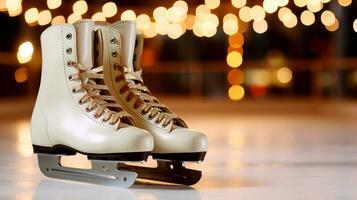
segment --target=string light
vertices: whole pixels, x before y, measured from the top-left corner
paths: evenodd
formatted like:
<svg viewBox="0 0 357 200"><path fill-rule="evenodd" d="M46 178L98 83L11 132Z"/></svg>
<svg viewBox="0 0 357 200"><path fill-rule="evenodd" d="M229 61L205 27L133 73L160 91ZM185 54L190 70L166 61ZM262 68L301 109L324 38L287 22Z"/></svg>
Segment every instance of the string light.
<svg viewBox="0 0 357 200"><path fill-rule="evenodd" d="M230 99L236 101L240 100L244 97L245 93L244 88L242 86L238 85L234 85L230 87L228 91L228 95Z"/></svg>
<svg viewBox="0 0 357 200"><path fill-rule="evenodd" d="M64 16L60 15L55 17L54 17L51 22L52 25L58 24L62 24L66 22L66 20Z"/></svg>
<svg viewBox="0 0 357 200"><path fill-rule="evenodd" d="M356 33L357 31L357 19L355 19L353 23L353 28Z"/></svg>
<svg viewBox="0 0 357 200"><path fill-rule="evenodd" d="M232 5L237 8L241 8L246 5L246 0L231 0Z"/></svg>
<svg viewBox="0 0 357 200"><path fill-rule="evenodd" d="M73 13L77 13L78 15L82 15L86 13L88 10L88 6L86 2L87 1L81 0L80 1L76 1L73 5L72 7L73 11Z"/></svg>
<svg viewBox="0 0 357 200"><path fill-rule="evenodd" d="M210 9L216 9L220 4L220 0L205 0L205 5Z"/></svg>
<svg viewBox="0 0 357 200"><path fill-rule="evenodd" d="M25 13L25 19L26 23L27 23L31 25L35 24L37 22L39 15L38 9L36 8L32 8L28 9Z"/></svg>
<svg viewBox="0 0 357 200"><path fill-rule="evenodd" d="M50 9L55 9L61 6L62 2L61 0L47 0L47 7Z"/></svg>
<svg viewBox="0 0 357 200"><path fill-rule="evenodd" d="M253 24L253 29L256 33L261 34L267 31L268 27L268 26L267 22L263 19L264 20L254 21Z"/></svg>
<svg viewBox="0 0 357 200"><path fill-rule="evenodd" d="M105 15L101 12L98 12L94 14L91 19L94 21L106 21L106 19Z"/></svg>
<svg viewBox="0 0 357 200"><path fill-rule="evenodd" d="M292 79L292 73L290 69L286 67L284 67L280 68L277 72L276 77L277 75L277 79L280 83L285 84L289 83Z"/></svg>
<svg viewBox="0 0 357 200"><path fill-rule="evenodd" d="M335 22L336 18L333 12L328 10L326 10L322 12L321 16L321 20L322 24L326 26L330 26Z"/></svg>
<svg viewBox="0 0 357 200"><path fill-rule="evenodd" d="M115 3L113 2L108 2L104 4L102 8L102 13L103 13L105 17L109 18L115 16L117 12L117 7Z"/></svg>
<svg viewBox="0 0 357 200"><path fill-rule="evenodd" d="M124 21L135 21L136 19L136 15L134 11L132 10L128 10L124 11L121 15L121 20Z"/></svg>
<svg viewBox="0 0 357 200"><path fill-rule="evenodd" d="M310 10L306 10L302 12L300 18L300 19L302 23L303 24L307 26L308 26L312 25L315 21L315 17L313 13L314 12L308 11Z"/></svg>
<svg viewBox="0 0 357 200"><path fill-rule="evenodd" d="M72 23L72 24L81 19L82 18L81 15L80 15L77 13L73 13L67 17L69 18L67 19L68 23Z"/></svg>
<svg viewBox="0 0 357 200"><path fill-rule="evenodd" d="M350 5L351 5L352 1L353 0L338 0L338 2L341 6L346 7Z"/></svg>
<svg viewBox="0 0 357 200"><path fill-rule="evenodd" d="M150 17L146 14L143 14L139 15L136 19L136 24L138 29L143 30L147 29L150 25Z"/></svg>
<svg viewBox="0 0 357 200"><path fill-rule="evenodd" d="M241 54L240 53L236 51L231 51L233 52L228 53L226 60L228 65L233 68L235 68L239 67L242 63L243 59Z"/></svg>
<svg viewBox="0 0 357 200"><path fill-rule="evenodd" d="M17 58L19 62L20 63L24 63L28 62L32 59L33 51L34 51L32 43L30 41L26 41L19 46L17 54Z"/></svg>
<svg viewBox="0 0 357 200"><path fill-rule="evenodd" d="M49 10L44 10L40 12L38 16L38 24L42 26L49 24L51 22L52 18L51 14Z"/></svg>

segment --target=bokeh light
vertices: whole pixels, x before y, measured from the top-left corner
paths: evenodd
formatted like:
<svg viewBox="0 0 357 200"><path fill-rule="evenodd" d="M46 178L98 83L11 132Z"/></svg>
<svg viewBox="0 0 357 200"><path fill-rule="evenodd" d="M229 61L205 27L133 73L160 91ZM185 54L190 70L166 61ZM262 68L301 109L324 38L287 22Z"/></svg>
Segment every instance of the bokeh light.
<svg viewBox="0 0 357 200"><path fill-rule="evenodd" d="M301 23L307 26L308 26L312 25L315 21L315 18L314 13L308 10L306 10L302 12L300 17Z"/></svg>
<svg viewBox="0 0 357 200"><path fill-rule="evenodd" d="M18 83L22 83L27 81L28 79L28 69L26 67L22 67L18 69L17 69L14 74L15 81Z"/></svg>
<svg viewBox="0 0 357 200"><path fill-rule="evenodd" d="M20 45L18 49L17 56L19 63L24 63L29 62L32 58L33 53L34 49L32 43L30 41L26 41Z"/></svg>
<svg viewBox="0 0 357 200"><path fill-rule="evenodd" d="M102 12L106 18L109 18L115 16L117 12L117 7L115 3L113 2L108 2L104 4L102 8Z"/></svg>
<svg viewBox="0 0 357 200"><path fill-rule="evenodd" d="M45 25L49 24L51 22L52 18L51 14L49 10L44 10L40 12L38 16L38 24L42 26Z"/></svg>
<svg viewBox="0 0 357 200"><path fill-rule="evenodd" d="M47 5L49 9L55 9L61 6L62 2L62 0L47 0Z"/></svg>
<svg viewBox="0 0 357 200"><path fill-rule="evenodd" d="M25 19L26 23L30 24L31 25L36 23L38 19L39 15L38 9L36 8L32 8L28 9L25 13Z"/></svg>
<svg viewBox="0 0 357 200"><path fill-rule="evenodd" d="M228 53L226 60L228 65L233 68L239 67L242 64L243 60L242 56L239 52L235 51L231 51L233 52Z"/></svg>
<svg viewBox="0 0 357 200"><path fill-rule="evenodd" d="M277 74L277 80L281 83L285 84L289 83L292 79L292 73L290 69L286 67L283 67L278 70L276 76Z"/></svg>
<svg viewBox="0 0 357 200"><path fill-rule="evenodd" d="M124 11L121 15L121 20L124 21L135 21L136 19L136 15L134 11L132 10L128 10Z"/></svg>
<svg viewBox="0 0 357 200"><path fill-rule="evenodd" d="M72 7L73 11L73 13L75 13L79 15L81 15L85 14L88 10L88 6L86 2L87 1L81 0L80 1L76 1L73 5Z"/></svg>
<svg viewBox="0 0 357 200"><path fill-rule="evenodd" d="M236 101L240 100L244 97L245 93L244 88L242 86L238 85L234 85L230 87L228 91L228 95L230 99Z"/></svg>

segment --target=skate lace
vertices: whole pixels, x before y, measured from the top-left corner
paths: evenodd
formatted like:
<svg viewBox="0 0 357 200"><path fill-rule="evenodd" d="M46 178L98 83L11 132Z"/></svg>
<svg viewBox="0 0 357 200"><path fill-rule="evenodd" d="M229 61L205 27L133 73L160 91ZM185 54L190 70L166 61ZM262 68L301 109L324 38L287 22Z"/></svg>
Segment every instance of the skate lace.
<svg viewBox="0 0 357 200"><path fill-rule="evenodd" d="M176 115L176 114L169 110L167 106L159 102L157 98L152 95L151 94L148 88L144 85L142 77L142 68L135 71L130 71L124 66L125 77L128 83L128 86L134 95L136 96L144 102L144 105L142 109L142 114L150 113L148 116L149 119L152 119L156 117L155 123L160 124L161 122L163 126L166 127L170 125L169 129L172 130L175 124L174 122L178 122L176 124L184 127L187 127L183 120Z"/></svg>
<svg viewBox="0 0 357 200"><path fill-rule="evenodd" d="M101 85L96 80L100 79L104 80L103 70L103 66L93 67L84 66L79 63L73 62L69 62L68 65L78 69L78 73L70 75L69 79L75 81L80 81L80 84L74 87L72 91L73 93L82 92L86 92L79 101L79 104L89 103L85 110L88 112L95 111L94 117L97 118L103 117L102 120L103 122L107 122L114 126L117 131L120 127L120 124L123 118L126 118L130 125L132 123L132 119L130 115L124 111L122 109L115 101L114 97L110 95L105 95L101 94L101 91L105 91L105 94L109 94L109 89L105 84ZM119 111L113 111L109 109L109 107L114 108ZM109 101L113 102L115 103L110 103Z"/></svg>

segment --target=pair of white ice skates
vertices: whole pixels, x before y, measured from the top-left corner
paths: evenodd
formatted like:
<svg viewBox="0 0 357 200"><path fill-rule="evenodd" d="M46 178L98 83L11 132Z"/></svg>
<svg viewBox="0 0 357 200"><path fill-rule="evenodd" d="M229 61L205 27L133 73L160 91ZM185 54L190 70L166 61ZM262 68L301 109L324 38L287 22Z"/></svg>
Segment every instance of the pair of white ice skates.
<svg viewBox="0 0 357 200"><path fill-rule="evenodd" d="M46 29L41 36L42 58L42 74L40 88L31 121L31 134L34 152L38 154L39 165L42 173L49 177L80 181L85 182L126 187L131 186L137 178L189 185L195 184L201 178L201 172L196 170L188 169L183 166L183 161L203 161L207 148L207 137L202 133L188 129L184 121L153 97L145 86L141 77L140 58L143 46L142 36L138 33L134 22L122 21L113 24L103 23L95 23L90 20L82 20L72 24L55 25ZM92 169L84 169L61 166L61 156L72 155L79 153L86 155L92 163ZM149 155L158 162L156 168L128 165L123 162L136 161L146 161Z"/></svg>

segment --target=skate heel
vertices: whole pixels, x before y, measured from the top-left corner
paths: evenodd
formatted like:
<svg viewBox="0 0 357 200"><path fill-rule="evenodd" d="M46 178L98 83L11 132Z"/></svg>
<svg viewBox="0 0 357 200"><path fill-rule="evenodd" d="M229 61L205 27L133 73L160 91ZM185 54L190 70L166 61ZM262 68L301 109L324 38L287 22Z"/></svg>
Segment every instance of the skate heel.
<svg viewBox="0 0 357 200"><path fill-rule="evenodd" d="M45 154L62 155L75 155L76 153L77 152L73 150L66 147L60 145L56 145L52 147L47 147L35 145L33 145L34 153L39 154Z"/></svg>

